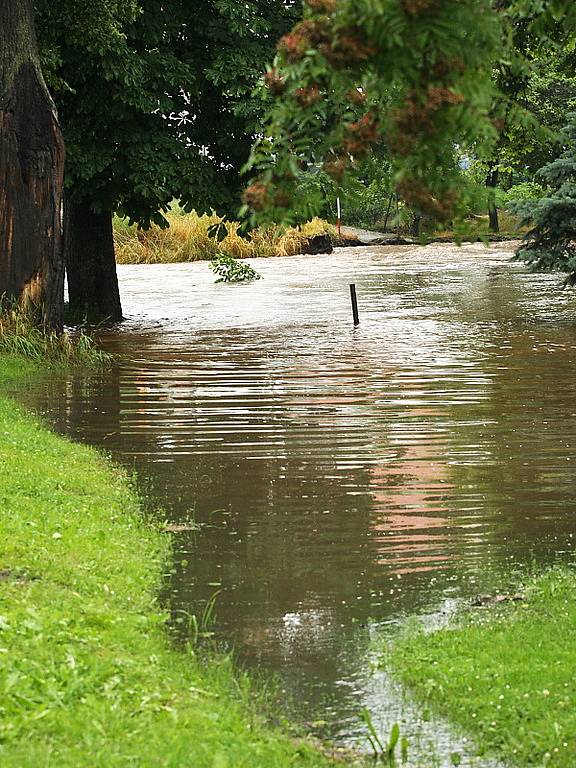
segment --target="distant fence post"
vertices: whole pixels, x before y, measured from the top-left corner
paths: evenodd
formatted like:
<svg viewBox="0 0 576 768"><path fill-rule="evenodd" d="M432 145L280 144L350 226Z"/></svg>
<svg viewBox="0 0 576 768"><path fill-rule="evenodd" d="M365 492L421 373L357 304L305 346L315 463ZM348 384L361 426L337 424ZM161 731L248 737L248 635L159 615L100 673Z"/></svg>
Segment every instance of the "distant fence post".
<svg viewBox="0 0 576 768"><path fill-rule="evenodd" d="M392 204L394 195L394 191L390 195L386 212L384 224L384 232L388 231L387 230L388 222Z"/></svg>

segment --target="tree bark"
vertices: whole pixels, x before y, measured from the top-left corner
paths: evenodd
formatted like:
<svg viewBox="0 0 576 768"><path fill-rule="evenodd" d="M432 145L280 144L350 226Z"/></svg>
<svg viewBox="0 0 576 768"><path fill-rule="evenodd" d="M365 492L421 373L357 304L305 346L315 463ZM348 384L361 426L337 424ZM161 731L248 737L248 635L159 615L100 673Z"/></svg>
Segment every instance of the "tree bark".
<svg viewBox="0 0 576 768"><path fill-rule="evenodd" d="M69 303L72 316L90 322L117 322L122 320L122 311L117 277L111 212L95 212L89 200L85 199L79 200L74 198L73 194L66 194L64 209L64 248L68 283Z"/></svg>
<svg viewBox="0 0 576 768"><path fill-rule="evenodd" d="M489 224L490 231L494 233L500 233L498 211L495 200L495 190L498 184L499 178L499 169L491 167L486 178L486 185L489 190L488 206Z"/></svg>
<svg viewBox="0 0 576 768"><path fill-rule="evenodd" d="M61 201L64 167L64 146L55 108L41 73L35 35L32 0L0 0L0 295L11 301L17 301L47 328L60 331L63 323L63 291L64 271L61 234Z"/></svg>

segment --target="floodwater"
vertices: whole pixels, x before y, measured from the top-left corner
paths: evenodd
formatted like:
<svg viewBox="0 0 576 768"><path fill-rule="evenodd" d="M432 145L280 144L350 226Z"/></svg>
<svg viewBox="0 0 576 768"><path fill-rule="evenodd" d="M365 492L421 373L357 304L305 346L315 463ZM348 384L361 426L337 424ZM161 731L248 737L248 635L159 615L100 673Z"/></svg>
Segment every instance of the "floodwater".
<svg viewBox="0 0 576 768"><path fill-rule="evenodd" d="M175 620L201 612L215 592L215 631L248 666L275 673L299 717L320 732L348 741L363 731L357 713L367 704L384 730L399 711L390 699L390 682L371 676L374 633L414 614L436 616L479 593L503 590L528 566L572 556L576 522L576 301L572 292L559 290L560 277L532 275L510 261L509 245L344 248L329 256L252 260L264 279L247 285L216 284L207 264L119 267L127 323L102 339L107 349L123 356L111 372L94 376L75 375L33 383L17 396L46 415L59 431L106 449L115 459L136 470L163 517L176 524L194 518L199 530L176 532L176 567L165 593ZM352 326L348 283L357 284L361 324Z"/></svg>

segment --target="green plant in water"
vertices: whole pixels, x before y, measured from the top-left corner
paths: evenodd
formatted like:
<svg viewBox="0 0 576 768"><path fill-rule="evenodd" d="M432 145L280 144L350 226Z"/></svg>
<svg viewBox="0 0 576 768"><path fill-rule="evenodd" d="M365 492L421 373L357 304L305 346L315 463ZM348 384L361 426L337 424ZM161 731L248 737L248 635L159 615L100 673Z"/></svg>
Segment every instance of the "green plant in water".
<svg viewBox="0 0 576 768"><path fill-rule="evenodd" d="M386 760L390 766L396 765L395 754L397 746L400 740L400 728L398 723L393 723L387 745L383 744L375 728L370 711L365 706L361 711L361 716L367 728L367 736L374 753L375 758ZM408 754L408 742L405 736L402 740L401 747L402 760L406 762Z"/></svg>
<svg viewBox="0 0 576 768"><path fill-rule="evenodd" d="M395 762L395 754L396 748L400 738L400 728L398 723L394 723L391 729L390 735L387 747L386 753L389 762L392 766ZM408 751L405 743L403 751Z"/></svg>
<svg viewBox="0 0 576 768"><path fill-rule="evenodd" d="M219 276L216 282L242 282L261 279L261 275L246 263L242 262L231 256L220 252L210 263L210 267L215 274Z"/></svg>
<svg viewBox="0 0 576 768"><path fill-rule="evenodd" d="M379 757L386 751L380 739L374 725L371 714L365 706L361 711L361 716L367 728L367 737L373 750L375 757Z"/></svg>
<svg viewBox="0 0 576 768"><path fill-rule="evenodd" d="M215 621L215 615L216 601L222 590L218 590L213 593L207 602L203 612L200 624L200 636L205 638L213 636L212 628Z"/></svg>

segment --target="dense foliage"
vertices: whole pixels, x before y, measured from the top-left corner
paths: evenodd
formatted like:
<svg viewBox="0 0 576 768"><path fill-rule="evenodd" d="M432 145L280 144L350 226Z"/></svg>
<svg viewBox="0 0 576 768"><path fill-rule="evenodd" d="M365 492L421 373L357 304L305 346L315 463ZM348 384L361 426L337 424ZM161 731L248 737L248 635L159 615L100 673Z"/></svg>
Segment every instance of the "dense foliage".
<svg viewBox="0 0 576 768"><path fill-rule="evenodd" d="M576 285L576 115L572 115L571 120L564 132L564 150L560 156L540 170L539 175L549 187L549 192L539 199L519 201L513 206L515 210L526 222L530 222L534 225L517 255L534 269L546 271L559 270L568 273L567 282Z"/></svg>
<svg viewBox="0 0 576 768"><path fill-rule="evenodd" d="M501 143L499 157L502 172L514 175L533 175L543 166L557 156L561 139L559 135L565 124L567 112L576 110L576 53L572 45L560 45L530 53L527 67L515 97L517 108L517 119L507 121L506 141Z"/></svg>
<svg viewBox="0 0 576 768"><path fill-rule="evenodd" d="M307 0L306 18L281 40L275 66L266 77L267 88L277 97L269 117L266 132L255 148L248 168L259 174L245 195L247 205L261 216L288 219L295 217L294 193L300 168L321 165L338 182L374 146L383 141L392 157L394 182L403 199L422 212L441 219L451 217L457 205L458 156L455 147L484 148L497 144L515 88L508 94L510 80L525 68L527 42L546 48L554 36L570 37L576 27L576 7L566 0L362 0ZM559 31L559 20L564 19L564 31Z"/></svg>

